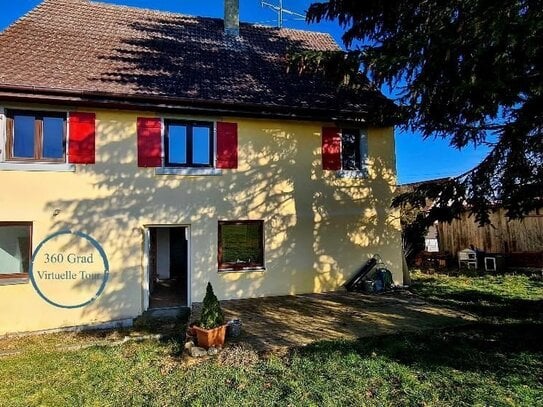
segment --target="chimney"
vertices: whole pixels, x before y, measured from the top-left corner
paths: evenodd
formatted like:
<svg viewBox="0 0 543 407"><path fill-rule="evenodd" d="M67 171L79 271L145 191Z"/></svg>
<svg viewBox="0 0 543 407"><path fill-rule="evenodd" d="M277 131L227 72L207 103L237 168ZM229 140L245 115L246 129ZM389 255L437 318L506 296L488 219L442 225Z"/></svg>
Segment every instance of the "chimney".
<svg viewBox="0 0 543 407"><path fill-rule="evenodd" d="M239 37L239 0L225 0L224 28L226 35L235 37Z"/></svg>

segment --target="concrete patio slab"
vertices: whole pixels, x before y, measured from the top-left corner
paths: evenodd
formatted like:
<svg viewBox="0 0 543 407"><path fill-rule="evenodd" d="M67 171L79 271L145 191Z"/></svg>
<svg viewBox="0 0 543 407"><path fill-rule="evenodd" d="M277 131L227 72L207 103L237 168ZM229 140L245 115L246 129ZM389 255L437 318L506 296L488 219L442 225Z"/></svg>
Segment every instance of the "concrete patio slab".
<svg viewBox="0 0 543 407"><path fill-rule="evenodd" d="M305 345L318 340L353 339L390 333L437 328L470 322L476 320L472 315L430 304L405 291L383 295L372 295L342 291L323 293L222 301L221 303L226 319L240 318L243 325L241 336L229 343L246 343L258 351L277 351L281 349ZM196 309L192 319L197 319L198 312Z"/></svg>

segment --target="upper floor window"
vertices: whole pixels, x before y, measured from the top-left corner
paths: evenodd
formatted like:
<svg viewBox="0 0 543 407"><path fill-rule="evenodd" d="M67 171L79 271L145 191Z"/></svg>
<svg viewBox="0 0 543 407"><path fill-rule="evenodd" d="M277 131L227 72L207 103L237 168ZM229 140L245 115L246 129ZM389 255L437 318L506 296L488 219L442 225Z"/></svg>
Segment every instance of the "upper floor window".
<svg viewBox="0 0 543 407"><path fill-rule="evenodd" d="M205 122L169 119L164 120L158 117L137 117L138 167L155 167L158 174L219 175L222 169L236 169L238 165L238 128L237 123L221 122Z"/></svg>
<svg viewBox="0 0 543 407"><path fill-rule="evenodd" d="M8 111L6 115L6 160L23 161L56 162L66 162L66 114L54 112L41 112L19 111Z"/></svg>
<svg viewBox="0 0 543 407"><path fill-rule="evenodd" d="M31 246L32 226L32 222L0 222L0 279L25 277L28 275L31 258Z"/></svg>
<svg viewBox="0 0 543 407"><path fill-rule="evenodd" d="M337 171L338 176L349 178L361 178L367 176L368 158L368 138L366 130L355 128L348 128L324 127L322 131L322 159L323 169Z"/></svg>
<svg viewBox="0 0 543 407"><path fill-rule="evenodd" d="M366 168L368 150L366 133L359 129L347 128L341 130L341 154L342 170L357 171L364 171Z"/></svg>
<svg viewBox="0 0 543 407"><path fill-rule="evenodd" d="M213 124L204 122L165 121L165 167L214 167L214 161Z"/></svg>

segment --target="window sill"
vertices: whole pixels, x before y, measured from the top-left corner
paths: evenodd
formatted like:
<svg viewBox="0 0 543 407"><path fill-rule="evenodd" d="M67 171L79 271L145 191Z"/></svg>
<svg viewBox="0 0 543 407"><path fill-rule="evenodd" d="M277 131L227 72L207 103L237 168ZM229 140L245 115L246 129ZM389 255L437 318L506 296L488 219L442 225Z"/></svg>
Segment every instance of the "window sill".
<svg viewBox="0 0 543 407"><path fill-rule="evenodd" d="M0 162L0 171L36 171L49 172L47 171L56 172L75 172L76 168L75 164L63 163L44 163L10 162Z"/></svg>
<svg viewBox="0 0 543 407"><path fill-rule="evenodd" d="M222 170L214 168L179 168L161 167L155 169L155 175L173 175L196 176L218 176L222 175Z"/></svg>
<svg viewBox="0 0 543 407"><path fill-rule="evenodd" d="M368 171L366 170L341 170L336 172L336 176L337 178L348 179L361 179L368 178Z"/></svg>
<svg viewBox="0 0 543 407"><path fill-rule="evenodd" d="M0 278L0 286L15 285L22 284L26 284L30 281L28 277L21 277L15 276L11 277L7 276L2 276L2 278Z"/></svg>
<svg viewBox="0 0 543 407"><path fill-rule="evenodd" d="M236 273L257 272L262 272L266 271L266 267L246 267L248 268L235 269L237 268L219 269L218 268L218 272L219 274L232 273Z"/></svg>

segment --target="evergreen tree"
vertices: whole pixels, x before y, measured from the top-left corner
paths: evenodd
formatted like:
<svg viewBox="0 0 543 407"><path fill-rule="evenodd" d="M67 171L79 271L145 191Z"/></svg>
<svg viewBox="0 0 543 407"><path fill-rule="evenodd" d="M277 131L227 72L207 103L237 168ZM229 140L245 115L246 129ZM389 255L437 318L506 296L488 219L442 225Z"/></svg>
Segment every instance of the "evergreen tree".
<svg viewBox="0 0 543 407"><path fill-rule="evenodd" d="M311 5L306 16L309 22L337 19L345 29L343 37L348 52L314 52L291 56L291 66L301 71L321 72L340 86L381 88L388 85L398 95L396 100L407 128L422 132L424 137L441 137L449 139L451 147L460 149L469 145L488 145L491 151L479 165L464 174L433 184L424 183L412 192L400 195L393 203L397 206L404 204L424 208L428 199L434 202L426 220L430 224L434 219L451 220L467 207L481 224L489 223L489 213L495 203L502 205L510 218L521 218L540 205L543 194L543 84L542 75L543 53L543 0L430 0L420 1L398 0L331 0Z"/></svg>
<svg viewBox="0 0 543 407"><path fill-rule="evenodd" d="M206 290L206 294L204 298L202 308L200 321L199 326L205 329L211 329L215 328L224 324L224 317L219 301L214 293L212 286L209 281Z"/></svg>

